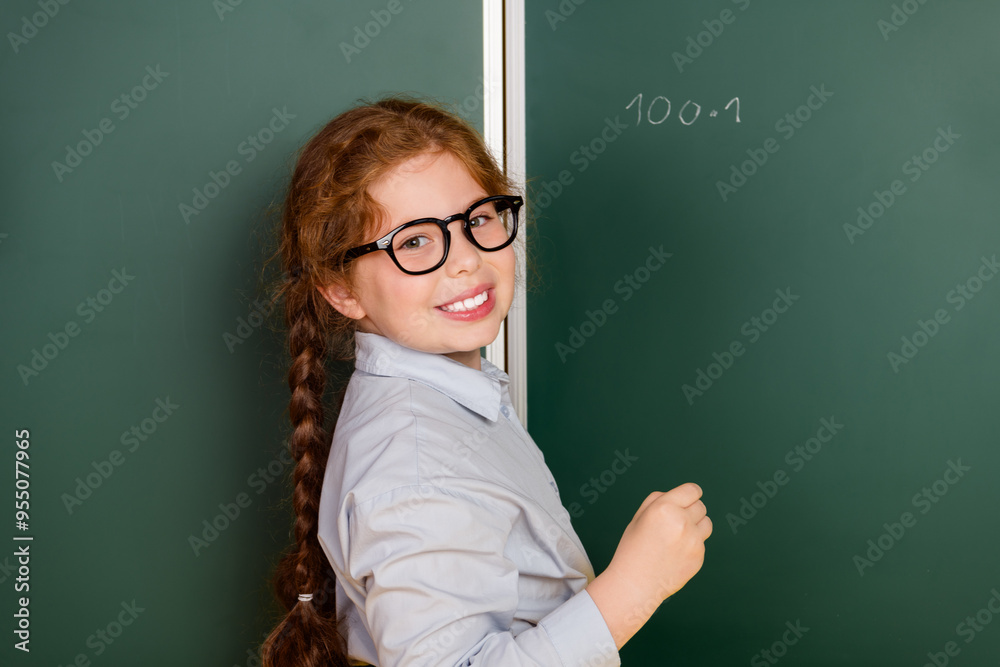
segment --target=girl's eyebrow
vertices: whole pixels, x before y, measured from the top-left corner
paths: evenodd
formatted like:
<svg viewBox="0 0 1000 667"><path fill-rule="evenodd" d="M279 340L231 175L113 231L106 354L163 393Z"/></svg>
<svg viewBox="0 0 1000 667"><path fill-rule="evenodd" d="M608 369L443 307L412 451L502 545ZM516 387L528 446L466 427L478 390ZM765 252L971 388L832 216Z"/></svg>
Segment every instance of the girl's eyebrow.
<svg viewBox="0 0 1000 667"><path fill-rule="evenodd" d="M468 210L472 205L481 200L486 198L491 195L483 194L482 195L475 198L467 205L465 210Z"/></svg>
<svg viewBox="0 0 1000 667"><path fill-rule="evenodd" d="M472 199L462 212L463 213L467 210L474 204L479 201L486 198L491 195L483 194ZM433 216L425 215L420 217L414 218L408 218L402 222L401 222L396 226L400 226L402 225L415 220L421 220L431 218L438 219Z"/></svg>

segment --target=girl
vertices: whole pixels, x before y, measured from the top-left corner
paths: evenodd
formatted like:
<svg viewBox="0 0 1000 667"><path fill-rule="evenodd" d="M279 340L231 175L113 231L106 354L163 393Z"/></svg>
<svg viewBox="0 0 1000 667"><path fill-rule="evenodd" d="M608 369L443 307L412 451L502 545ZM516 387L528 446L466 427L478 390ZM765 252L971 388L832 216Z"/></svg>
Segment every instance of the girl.
<svg viewBox="0 0 1000 667"><path fill-rule="evenodd" d="M293 474L296 547L281 561L274 581L278 598L289 612L262 645L264 667L503 665L620 665L618 650L646 621L664 599L678 590L699 570L712 526L694 483L648 495L627 527L609 567L597 578L564 508L542 453L521 426L509 400L507 375L480 355L480 348L494 340L514 298L516 237L524 204L473 128L437 106L395 96L349 110L327 124L301 149L284 206L279 251L289 278L281 285L291 356L290 448L298 464ZM330 443L324 424L325 361L329 355L355 360Z"/></svg>

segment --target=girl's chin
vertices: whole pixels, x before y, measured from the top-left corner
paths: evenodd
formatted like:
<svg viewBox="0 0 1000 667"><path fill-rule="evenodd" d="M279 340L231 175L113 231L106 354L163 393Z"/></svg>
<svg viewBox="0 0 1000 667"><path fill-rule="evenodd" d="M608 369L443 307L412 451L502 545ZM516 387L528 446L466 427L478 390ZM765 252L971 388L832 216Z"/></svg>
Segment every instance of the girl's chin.
<svg viewBox="0 0 1000 667"><path fill-rule="evenodd" d="M501 321L490 317L479 321L465 324L466 330L453 335L444 334L442 341L444 345L459 353L470 350L477 350L494 342L499 334Z"/></svg>

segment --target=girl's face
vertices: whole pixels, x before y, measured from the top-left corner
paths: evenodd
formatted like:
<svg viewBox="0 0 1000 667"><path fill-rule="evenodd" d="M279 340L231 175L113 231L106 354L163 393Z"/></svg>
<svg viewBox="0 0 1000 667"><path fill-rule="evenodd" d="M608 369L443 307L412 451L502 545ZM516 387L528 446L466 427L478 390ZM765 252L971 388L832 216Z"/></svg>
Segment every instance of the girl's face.
<svg viewBox="0 0 1000 667"><path fill-rule="evenodd" d="M462 231L462 220L449 224L451 243L446 262L435 271L420 276L402 273L385 251L374 252L355 259L356 288L353 295L335 287L324 290L326 299L342 313L357 320L360 331L383 335L409 348L446 355L477 370L481 369L479 348L494 341L513 300L515 259L513 245L491 252L482 251L471 244ZM466 209L481 198L502 193L486 192L473 178L465 166L449 151L419 154L390 171L369 190L370 194L389 214L369 240L379 238L404 223L427 216L442 219ZM444 309L484 293L487 301L461 312L449 312Z"/></svg>

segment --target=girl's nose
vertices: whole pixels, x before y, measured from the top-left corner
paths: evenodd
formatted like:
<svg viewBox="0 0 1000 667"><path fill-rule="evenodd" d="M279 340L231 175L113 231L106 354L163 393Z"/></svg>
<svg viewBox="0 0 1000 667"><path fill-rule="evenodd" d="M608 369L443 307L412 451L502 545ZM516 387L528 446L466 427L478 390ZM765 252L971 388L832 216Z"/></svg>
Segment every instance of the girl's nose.
<svg viewBox="0 0 1000 667"><path fill-rule="evenodd" d="M451 239L450 246L445 268L451 276L465 271L472 272L476 270L482 262L481 250L472 244L463 231L462 226L463 222L459 220L448 225Z"/></svg>

